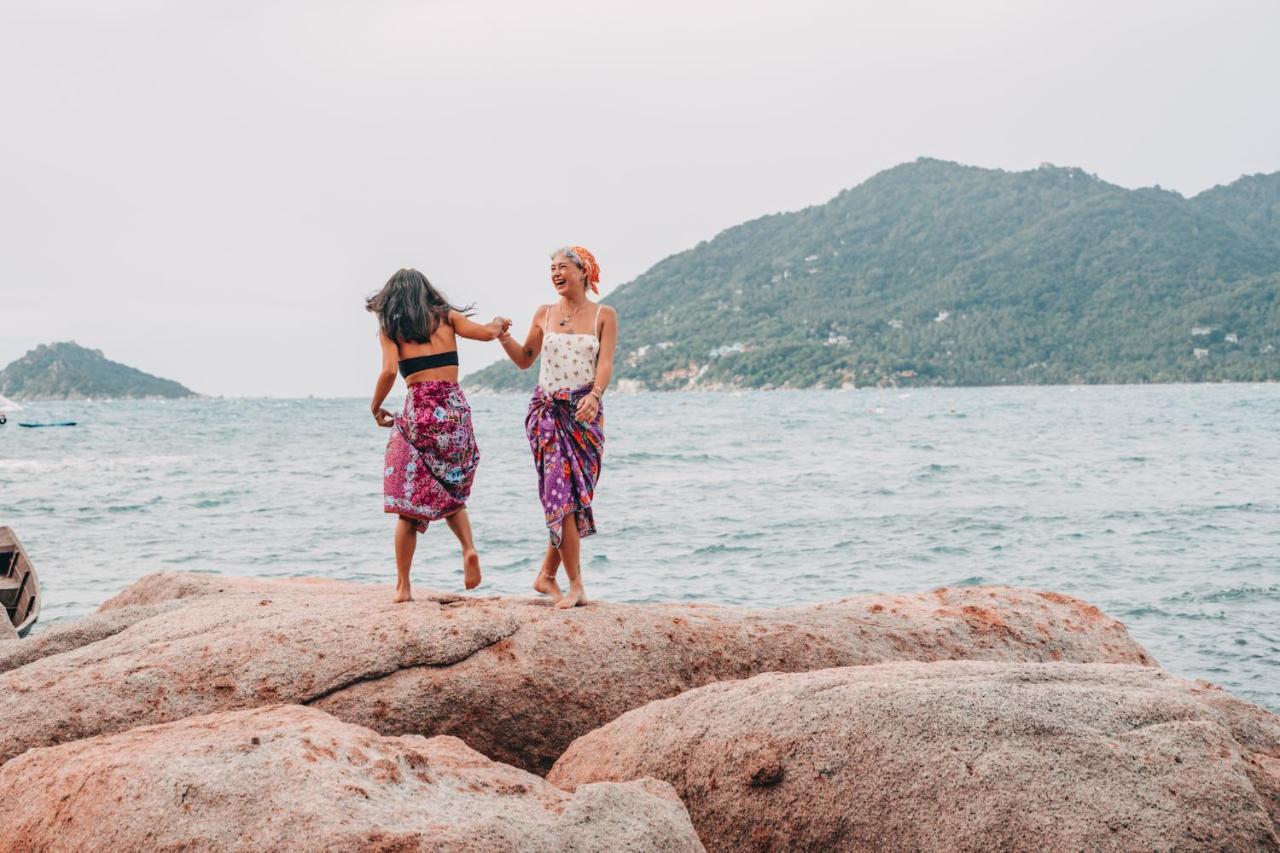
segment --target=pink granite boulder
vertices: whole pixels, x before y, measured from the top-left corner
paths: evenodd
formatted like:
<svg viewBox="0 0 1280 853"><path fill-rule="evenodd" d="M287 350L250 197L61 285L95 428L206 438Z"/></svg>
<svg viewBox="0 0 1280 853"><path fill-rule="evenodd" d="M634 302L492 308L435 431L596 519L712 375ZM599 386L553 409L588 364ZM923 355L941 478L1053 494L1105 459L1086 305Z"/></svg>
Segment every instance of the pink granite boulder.
<svg viewBox="0 0 1280 853"><path fill-rule="evenodd" d="M433 851L633 850L638 851L702 851L683 805L668 784L652 780L584 786L572 795L529 773L488 760L454 737L386 736L301 706L280 705L194 717L26 752L0 769L0 798L6 813L0 848L10 850L77 851L174 850L205 851L303 851L326 850Z"/></svg>
<svg viewBox="0 0 1280 853"><path fill-rule="evenodd" d="M1202 682L1180 680L1153 668L1126 665L949 661L849 667L717 683L636 709L573 742L546 778L571 790L583 784L651 777L670 781L681 794L704 844L711 851L845 850L986 851L1280 850L1280 717Z"/></svg>

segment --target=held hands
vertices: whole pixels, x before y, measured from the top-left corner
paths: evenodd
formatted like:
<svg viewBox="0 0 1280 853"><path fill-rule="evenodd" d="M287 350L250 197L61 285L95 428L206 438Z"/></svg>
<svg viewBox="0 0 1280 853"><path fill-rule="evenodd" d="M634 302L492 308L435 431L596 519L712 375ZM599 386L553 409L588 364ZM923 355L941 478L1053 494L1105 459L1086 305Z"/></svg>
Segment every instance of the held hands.
<svg viewBox="0 0 1280 853"><path fill-rule="evenodd" d="M394 415L385 409L380 407L372 411L375 420L379 427L389 428L394 424Z"/></svg>
<svg viewBox="0 0 1280 853"><path fill-rule="evenodd" d="M502 339L508 337L508 331L512 322L510 319L497 316L486 326L495 332L495 338Z"/></svg>

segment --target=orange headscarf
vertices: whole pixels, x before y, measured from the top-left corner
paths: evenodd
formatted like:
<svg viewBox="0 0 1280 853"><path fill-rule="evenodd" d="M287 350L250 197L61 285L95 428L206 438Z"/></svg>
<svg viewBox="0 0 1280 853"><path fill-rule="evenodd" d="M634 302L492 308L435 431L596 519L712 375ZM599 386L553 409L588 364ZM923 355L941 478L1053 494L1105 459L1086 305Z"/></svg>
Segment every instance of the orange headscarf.
<svg viewBox="0 0 1280 853"><path fill-rule="evenodd" d="M593 292L599 293L598 284L600 280L600 267L593 254L583 246L572 245L571 248L581 262L586 280Z"/></svg>

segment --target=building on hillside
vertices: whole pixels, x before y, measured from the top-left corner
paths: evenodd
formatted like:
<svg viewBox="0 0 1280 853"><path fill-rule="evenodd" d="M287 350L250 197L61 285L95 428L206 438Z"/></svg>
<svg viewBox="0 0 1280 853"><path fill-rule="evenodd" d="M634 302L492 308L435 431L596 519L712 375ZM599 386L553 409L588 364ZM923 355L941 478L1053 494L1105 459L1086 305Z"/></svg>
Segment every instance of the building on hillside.
<svg viewBox="0 0 1280 853"><path fill-rule="evenodd" d="M719 358L726 355L747 352L748 346L742 342L734 342L736 343L718 346L710 350L709 355L711 359Z"/></svg>

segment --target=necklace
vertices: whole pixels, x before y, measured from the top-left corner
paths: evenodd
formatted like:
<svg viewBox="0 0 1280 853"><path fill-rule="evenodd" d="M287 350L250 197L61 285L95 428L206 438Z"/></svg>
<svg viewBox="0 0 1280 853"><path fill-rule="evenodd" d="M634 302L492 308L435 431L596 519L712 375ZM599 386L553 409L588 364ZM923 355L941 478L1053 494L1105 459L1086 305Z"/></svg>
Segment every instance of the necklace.
<svg viewBox="0 0 1280 853"><path fill-rule="evenodd" d="M588 302L584 302L567 315L564 314L563 309L560 310L561 318L559 321L559 326L563 327L567 325L572 319Z"/></svg>

